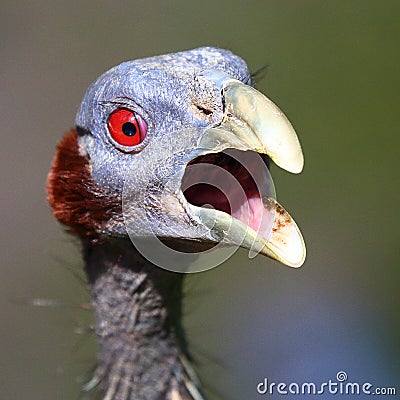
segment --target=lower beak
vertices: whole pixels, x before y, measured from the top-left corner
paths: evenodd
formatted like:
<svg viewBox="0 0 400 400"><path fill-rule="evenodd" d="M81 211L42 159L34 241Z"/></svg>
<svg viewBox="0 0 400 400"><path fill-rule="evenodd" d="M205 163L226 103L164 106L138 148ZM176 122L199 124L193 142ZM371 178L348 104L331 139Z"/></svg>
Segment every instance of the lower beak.
<svg viewBox="0 0 400 400"><path fill-rule="evenodd" d="M207 153L219 152L229 148L241 150L249 150L259 153L266 154L279 166L293 173L301 172L304 162L302 151L296 134L291 124L279 108L269 99L253 88L237 80L223 77L217 74L206 76L220 86L225 102L225 112L223 121L220 125L207 129L202 138L199 146ZM258 185L260 203L262 208L260 219L257 224L257 229L251 227L244 222L222 211L198 207L190 207L192 213L223 242L240 246L250 250L250 256L260 253L291 267L300 267L305 260L306 250L303 238L297 225L287 211L272 197L266 191L262 182ZM269 174L264 163L260 168L265 168L265 174Z"/></svg>

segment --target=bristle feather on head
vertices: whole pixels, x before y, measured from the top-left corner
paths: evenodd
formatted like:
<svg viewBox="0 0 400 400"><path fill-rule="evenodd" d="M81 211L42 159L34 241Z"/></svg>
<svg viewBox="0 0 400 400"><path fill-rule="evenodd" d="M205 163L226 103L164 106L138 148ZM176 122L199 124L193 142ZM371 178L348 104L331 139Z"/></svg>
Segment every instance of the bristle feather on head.
<svg viewBox="0 0 400 400"><path fill-rule="evenodd" d="M54 216L63 224L67 226L70 232L82 237L96 237L101 234L103 225L114 215L123 213L120 195L106 192L96 185L91 177L89 161L87 157L80 155L77 132L72 128L58 144L55 157L47 180L47 199L52 209Z"/></svg>

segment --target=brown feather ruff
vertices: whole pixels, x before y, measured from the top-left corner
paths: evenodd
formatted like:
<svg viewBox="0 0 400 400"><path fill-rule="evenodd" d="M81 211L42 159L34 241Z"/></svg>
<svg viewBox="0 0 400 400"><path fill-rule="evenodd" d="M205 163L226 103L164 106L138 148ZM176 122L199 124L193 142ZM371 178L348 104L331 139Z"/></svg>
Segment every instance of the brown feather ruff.
<svg viewBox="0 0 400 400"><path fill-rule="evenodd" d="M115 214L122 215L122 203L119 195L102 191L94 182L91 176L90 167L88 159L79 153L78 136L75 130L71 129L58 144L52 166L47 178L47 199L52 209L54 216L63 224L67 226L70 232L82 237L97 238L101 233L106 222Z"/></svg>

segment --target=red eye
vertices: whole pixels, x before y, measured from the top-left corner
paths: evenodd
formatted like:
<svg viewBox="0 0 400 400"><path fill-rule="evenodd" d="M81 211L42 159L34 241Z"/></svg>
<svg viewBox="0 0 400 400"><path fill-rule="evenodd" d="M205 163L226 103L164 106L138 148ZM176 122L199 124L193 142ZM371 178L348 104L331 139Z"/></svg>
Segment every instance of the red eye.
<svg viewBox="0 0 400 400"><path fill-rule="evenodd" d="M116 110L111 113L108 119L107 125L112 138L120 145L130 147L135 146L143 142L146 136L147 130L147 124L138 114L137 116L129 109L122 108Z"/></svg>

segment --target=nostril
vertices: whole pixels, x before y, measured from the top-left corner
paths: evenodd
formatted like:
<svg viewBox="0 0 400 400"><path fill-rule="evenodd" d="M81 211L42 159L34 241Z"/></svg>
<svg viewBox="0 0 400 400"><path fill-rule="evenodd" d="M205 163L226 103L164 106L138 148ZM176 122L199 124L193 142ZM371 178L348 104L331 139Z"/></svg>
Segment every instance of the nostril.
<svg viewBox="0 0 400 400"><path fill-rule="evenodd" d="M195 104L195 105L197 109L198 110L205 115L207 115L207 116L212 114L213 112L213 111L202 106L197 104Z"/></svg>

